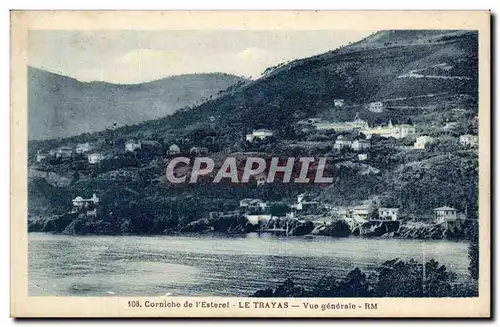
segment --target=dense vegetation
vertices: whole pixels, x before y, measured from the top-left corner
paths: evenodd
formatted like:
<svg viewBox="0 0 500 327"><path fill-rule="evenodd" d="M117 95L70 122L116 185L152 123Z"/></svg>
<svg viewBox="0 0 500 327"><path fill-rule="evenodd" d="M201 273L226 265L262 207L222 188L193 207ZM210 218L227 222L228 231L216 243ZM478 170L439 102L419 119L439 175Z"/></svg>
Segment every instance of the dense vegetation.
<svg viewBox="0 0 500 327"><path fill-rule="evenodd" d="M455 274L447 270L446 267L433 260L426 262L424 272L424 265L413 260L405 261L394 259L385 262L372 273L367 275L357 267L340 280L327 276L319 280L313 288L307 289L295 284L292 279L288 279L276 288L256 291L252 296L256 297L369 297L473 297L478 296L477 285L474 281L458 282Z"/></svg>

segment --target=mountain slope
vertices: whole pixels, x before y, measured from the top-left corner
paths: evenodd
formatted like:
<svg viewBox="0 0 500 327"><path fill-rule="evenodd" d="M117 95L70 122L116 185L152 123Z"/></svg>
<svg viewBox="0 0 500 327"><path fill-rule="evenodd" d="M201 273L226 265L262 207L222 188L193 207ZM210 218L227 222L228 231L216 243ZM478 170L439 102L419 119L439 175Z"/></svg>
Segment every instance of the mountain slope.
<svg viewBox="0 0 500 327"><path fill-rule="evenodd" d="M263 127L274 129L278 129L300 118L309 117L325 111L331 112L335 118L340 120L353 119L357 112L361 112L364 117L372 114L366 110L366 104L371 101L387 101L395 99L404 99L444 94L452 97L464 94L473 99L477 99L477 33L473 31L381 31L357 43L316 56L294 61L271 71L259 79L240 88L232 93L213 101L209 101L192 110L176 114L165 121L173 123L177 126L202 121L209 115L224 117L226 125L238 130ZM344 108L334 108L333 99L341 98L351 105Z"/></svg>
<svg viewBox="0 0 500 327"><path fill-rule="evenodd" d="M64 137L89 132L93 132L106 129L116 122L118 126L128 124L134 124L146 120L155 119L171 114L180 108L193 105L205 98L209 97L230 86L246 80L236 76L224 74L202 74L175 76L151 82L132 85L119 85L101 82L84 83L71 78L55 74L28 66L28 86L29 140Z"/></svg>

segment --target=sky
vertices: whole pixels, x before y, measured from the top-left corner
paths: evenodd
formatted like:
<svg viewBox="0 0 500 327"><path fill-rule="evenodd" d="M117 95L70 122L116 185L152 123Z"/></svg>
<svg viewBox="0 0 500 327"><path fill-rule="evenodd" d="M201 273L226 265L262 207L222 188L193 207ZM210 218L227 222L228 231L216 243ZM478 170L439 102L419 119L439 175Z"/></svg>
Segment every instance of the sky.
<svg viewBox="0 0 500 327"><path fill-rule="evenodd" d="M121 84L132 84L155 80L169 76L196 73L222 72L256 79L268 67L284 62L323 53L343 45L359 40L375 31L345 31L331 30L309 31L250 31L246 30L202 31L138 31L134 30L122 31L38 31L29 32L28 59L29 65L83 81L103 81Z"/></svg>

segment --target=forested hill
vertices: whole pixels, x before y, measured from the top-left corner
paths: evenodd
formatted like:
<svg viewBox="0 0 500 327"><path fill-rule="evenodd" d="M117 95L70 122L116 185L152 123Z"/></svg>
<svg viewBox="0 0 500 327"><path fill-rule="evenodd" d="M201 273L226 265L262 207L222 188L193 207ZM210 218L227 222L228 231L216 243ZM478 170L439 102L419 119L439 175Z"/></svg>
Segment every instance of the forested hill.
<svg viewBox="0 0 500 327"><path fill-rule="evenodd" d="M477 32L471 31L380 31L356 43L319 55L268 68L259 79L233 88L222 96L207 101L197 106L187 107L168 117L143 123L133 128L127 128L127 133L147 133L153 131L159 133L207 122L216 117L218 129L235 137L255 128L283 129L300 119L328 113L332 119L343 120L353 119L357 113L370 122L405 121L409 118L418 121L428 114L443 113L446 109L441 104L447 100L459 97L466 100L469 107L475 108L477 99ZM388 109L382 113L374 113L367 110L368 102L383 101ZM343 108L334 108L334 99L344 99L346 104Z"/></svg>
<svg viewBox="0 0 500 327"><path fill-rule="evenodd" d="M118 127L127 124L136 124L146 120L156 119L173 113L180 108L198 104L232 85L247 81L237 76L219 73L183 75L170 77L146 83L127 85L114 84L102 82L81 82L75 79L31 67L28 67L28 81L29 139L34 140L66 137L83 133L101 131L117 123Z"/></svg>

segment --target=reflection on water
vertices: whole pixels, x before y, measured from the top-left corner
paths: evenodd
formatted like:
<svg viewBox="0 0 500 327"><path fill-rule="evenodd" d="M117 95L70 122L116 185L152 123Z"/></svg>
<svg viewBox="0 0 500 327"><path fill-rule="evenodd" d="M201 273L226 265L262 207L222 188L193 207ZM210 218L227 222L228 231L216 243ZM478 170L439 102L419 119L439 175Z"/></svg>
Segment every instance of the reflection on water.
<svg viewBox="0 0 500 327"><path fill-rule="evenodd" d="M208 296L212 295L229 296L247 296L262 288L272 287L290 277L304 285L312 285L319 277L329 274L340 278L353 268L358 267L367 272L372 271L381 262L395 258L406 259L412 258L418 261L435 259L462 278L466 278L468 271L467 244L463 242L349 238L341 239L326 237L307 239L300 237L281 238L268 235L251 234L238 237L216 236L167 236L149 237L127 236L68 236L34 233L29 233L29 295L96 296L173 295Z"/></svg>

